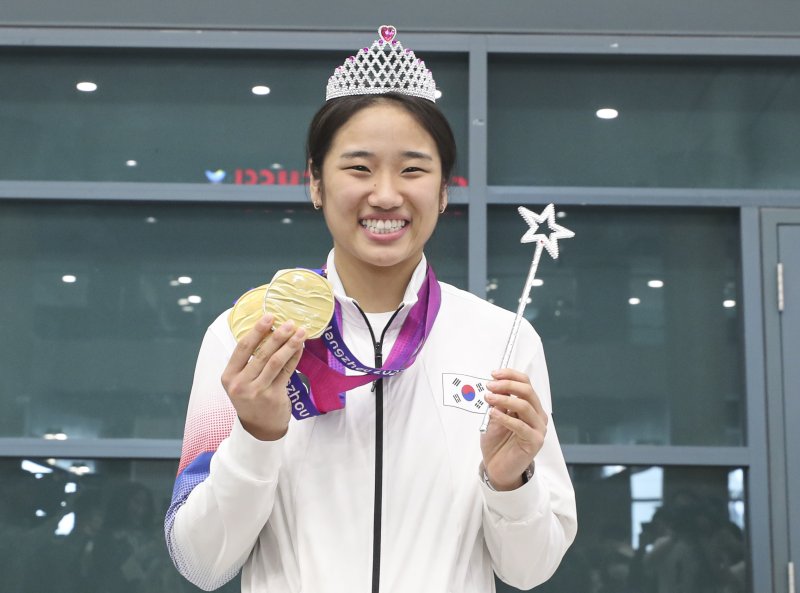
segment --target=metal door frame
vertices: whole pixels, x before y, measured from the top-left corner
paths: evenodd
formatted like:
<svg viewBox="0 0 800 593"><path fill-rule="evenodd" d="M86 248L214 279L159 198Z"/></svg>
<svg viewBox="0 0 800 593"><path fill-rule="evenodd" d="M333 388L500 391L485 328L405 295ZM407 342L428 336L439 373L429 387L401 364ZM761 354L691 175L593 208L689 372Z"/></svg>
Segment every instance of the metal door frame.
<svg viewBox="0 0 800 593"><path fill-rule="evenodd" d="M786 487L788 474L784 417L783 368L781 340L781 319L778 307L778 226L787 224L800 226L800 209L777 208L761 210L761 232L762 282L764 310L764 340L766 371L765 375L767 402L767 442L769 454L770 498L770 516L772 536L772 560L774 591L779 592L789 591L788 565L790 560L788 513L788 499Z"/></svg>

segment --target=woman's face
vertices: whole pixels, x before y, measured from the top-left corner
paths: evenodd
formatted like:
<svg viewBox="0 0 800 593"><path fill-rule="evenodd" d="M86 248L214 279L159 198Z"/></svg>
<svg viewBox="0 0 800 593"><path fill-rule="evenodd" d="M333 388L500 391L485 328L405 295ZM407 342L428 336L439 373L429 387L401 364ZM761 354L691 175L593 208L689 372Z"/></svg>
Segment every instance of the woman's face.
<svg viewBox="0 0 800 593"><path fill-rule="evenodd" d="M404 109L387 102L380 102L358 112L338 130L323 163L321 179L312 179L311 189L312 199L322 204L325 219L334 241L337 268L343 270L361 267L394 268L400 273L410 273L419 261L425 244L435 228L440 208L446 205L446 190L443 184L440 158L436 144L430 134Z"/></svg>

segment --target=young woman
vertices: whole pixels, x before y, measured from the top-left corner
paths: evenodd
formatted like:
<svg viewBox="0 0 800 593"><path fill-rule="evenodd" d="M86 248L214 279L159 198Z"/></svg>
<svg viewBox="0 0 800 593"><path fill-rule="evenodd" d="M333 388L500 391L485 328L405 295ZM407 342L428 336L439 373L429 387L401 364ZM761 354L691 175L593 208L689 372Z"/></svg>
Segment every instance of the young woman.
<svg viewBox="0 0 800 593"><path fill-rule="evenodd" d="M396 351L411 349L403 371L346 392L344 408L297 421L286 387L304 352L305 331L288 322L276 327L268 314L236 343L225 313L211 325L201 347L190 402L181 467L165 527L174 563L187 578L204 589L215 589L241 571L244 592L493 592L493 571L514 587L529 588L549 578L576 534L575 498L552 422L548 377L540 340L530 325L524 322L508 369L493 369L504 349L514 315L449 285L436 282L423 250L447 204L447 183L456 156L452 132L426 89L410 91L404 74L407 64L399 66L376 92L363 67L345 76L346 95L331 97L311 122L308 139L311 200L324 216L334 242L325 267L339 306L342 338L353 357L377 368L397 360ZM416 57L384 35L384 39L359 52L358 60L373 60L380 50L402 60ZM483 411L493 405L489 431L479 434ZM418 343L405 344L412 333Z"/></svg>

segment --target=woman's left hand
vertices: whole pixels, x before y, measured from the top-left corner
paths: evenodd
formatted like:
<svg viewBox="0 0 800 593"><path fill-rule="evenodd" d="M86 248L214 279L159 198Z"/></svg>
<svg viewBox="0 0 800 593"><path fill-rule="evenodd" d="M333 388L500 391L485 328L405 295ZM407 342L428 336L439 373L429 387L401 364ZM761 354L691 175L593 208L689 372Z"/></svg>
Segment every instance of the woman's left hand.
<svg viewBox="0 0 800 593"><path fill-rule="evenodd" d="M484 468L493 487L500 491L513 490L523 484L522 476L531 464L543 445L549 418L530 382L529 377L522 372L507 368L492 372L493 380L486 385L489 391L485 397L487 403L494 407L490 411L490 422L487 432L481 435L481 446Z"/></svg>

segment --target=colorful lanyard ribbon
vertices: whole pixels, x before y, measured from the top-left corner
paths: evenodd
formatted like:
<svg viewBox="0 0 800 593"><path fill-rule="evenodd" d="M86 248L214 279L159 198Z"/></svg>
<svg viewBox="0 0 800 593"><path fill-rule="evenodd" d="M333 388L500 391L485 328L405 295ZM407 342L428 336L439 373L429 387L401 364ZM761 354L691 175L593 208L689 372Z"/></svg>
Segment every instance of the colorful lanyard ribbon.
<svg viewBox="0 0 800 593"><path fill-rule="evenodd" d="M432 268L428 265L425 278L419 291L417 301L412 307L401 328L398 336L385 364L380 368L374 368L360 362L345 344L341 331L342 321L341 305L336 301L334 316L329 326L320 338L307 341L296 371L292 374L288 387L288 393L292 406L292 414L299 420L341 409L345 406L345 392L380 378L394 376L412 365L429 335L441 305L441 291ZM362 374L356 375L345 375L346 368ZM325 270L315 270L323 275Z"/></svg>

